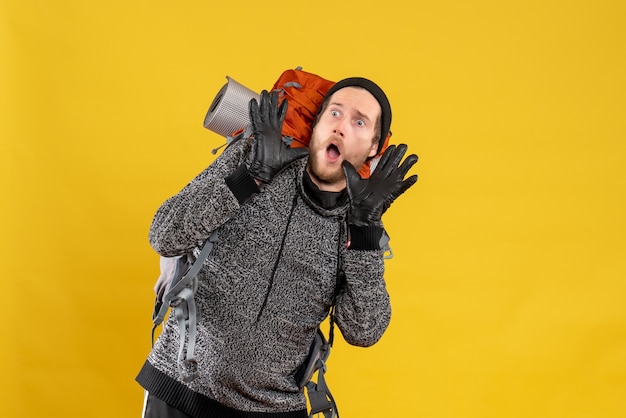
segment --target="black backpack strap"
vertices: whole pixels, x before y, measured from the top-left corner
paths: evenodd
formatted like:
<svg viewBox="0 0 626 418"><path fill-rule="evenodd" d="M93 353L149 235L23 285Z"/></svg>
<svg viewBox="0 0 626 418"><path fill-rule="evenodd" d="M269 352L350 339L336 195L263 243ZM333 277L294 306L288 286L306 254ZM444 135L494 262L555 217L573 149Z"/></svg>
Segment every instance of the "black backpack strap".
<svg viewBox="0 0 626 418"><path fill-rule="evenodd" d="M317 333L321 343L315 365L317 372L317 381L309 380L305 385L306 391L310 406L309 418L312 418L321 413L326 418L339 418L338 410L335 401L325 380L326 364L327 359L330 353L331 341L324 338L322 331L318 328ZM330 326L330 335L332 335L334 327L333 309L331 309Z"/></svg>
<svg viewBox="0 0 626 418"><path fill-rule="evenodd" d="M154 345L154 336L156 328L162 323L169 308L171 307L179 327L180 343L178 358L178 365L179 371L184 380L188 382L194 380L197 376L197 362L195 356L197 317L198 313L194 297L197 289L197 276L217 239L217 231L213 232L205 243L200 253L187 272L181 278L179 273L172 280L161 301L157 299L153 316L152 341ZM191 371L186 373L182 367L184 363ZM189 339L185 345L187 334Z"/></svg>
<svg viewBox="0 0 626 418"><path fill-rule="evenodd" d="M310 409L309 418L312 418L316 415L323 414L324 418L339 418L339 415L335 401L326 383L324 376L326 367L324 363L324 366L319 368L317 382L315 383L311 381L307 383L306 387L310 405Z"/></svg>

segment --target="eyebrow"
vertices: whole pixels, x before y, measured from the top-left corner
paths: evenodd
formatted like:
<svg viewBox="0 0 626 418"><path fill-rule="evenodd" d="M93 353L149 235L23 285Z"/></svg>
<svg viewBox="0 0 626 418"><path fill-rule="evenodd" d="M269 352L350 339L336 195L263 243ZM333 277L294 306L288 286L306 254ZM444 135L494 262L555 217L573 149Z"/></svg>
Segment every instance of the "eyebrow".
<svg viewBox="0 0 626 418"><path fill-rule="evenodd" d="M365 114L361 112L357 109L355 111L359 117L360 117L367 120L369 122L371 122L371 119ZM334 106L332 105L342 108L345 106L341 103L335 102L331 102L330 101L329 106Z"/></svg>

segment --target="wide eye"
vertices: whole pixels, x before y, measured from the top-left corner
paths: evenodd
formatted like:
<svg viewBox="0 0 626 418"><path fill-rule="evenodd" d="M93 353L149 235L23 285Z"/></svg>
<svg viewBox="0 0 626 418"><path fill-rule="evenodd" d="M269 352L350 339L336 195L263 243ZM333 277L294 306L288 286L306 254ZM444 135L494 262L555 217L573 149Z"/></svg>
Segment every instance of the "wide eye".
<svg viewBox="0 0 626 418"><path fill-rule="evenodd" d="M339 116L339 111L335 110L331 110L330 113L333 117L335 117Z"/></svg>
<svg viewBox="0 0 626 418"><path fill-rule="evenodd" d="M366 126L365 125L365 122L363 120L359 119L357 120L356 121L356 125L362 127Z"/></svg>

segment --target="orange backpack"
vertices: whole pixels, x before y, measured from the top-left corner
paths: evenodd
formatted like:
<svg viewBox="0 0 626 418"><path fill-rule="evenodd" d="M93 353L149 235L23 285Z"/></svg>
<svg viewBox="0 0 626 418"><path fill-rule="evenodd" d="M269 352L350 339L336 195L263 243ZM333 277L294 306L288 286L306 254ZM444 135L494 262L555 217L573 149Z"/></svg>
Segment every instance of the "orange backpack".
<svg viewBox="0 0 626 418"><path fill-rule="evenodd" d="M288 69L283 72L273 85L272 90L279 92L279 97L287 100L289 104L282 130L283 135L292 141L290 147L308 147L312 131L312 126L320 107L327 92L335 83L315 74L303 71L300 66L295 69ZM391 132L389 132L379 153L360 168L359 173L362 178L368 178L373 165L379 160L389 143ZM234 138L244 132L247 127L241 126L227 137ZM209 112L215 109L222 97L219 93L210 108ZM207 124L208 114L205 120L205 127L211 129ZM244 108L241 112L247 112L247 101ZM222 93L226 86L219 92ZM241 96L247 98L251 96Z"/></svg>
<svg viewBox="0 0 626 418"><path fill-rule="evenodd" d="M315 74L309 73L298 68L284 71L274 84L272 90L279 92L279 99L286 99L289 104L282 130L283 135L293 139L291 146L296 147L308 146L312 131L312 125L315 120L320 106L327 92L335 83L325 79Z"/></svg>
<svg viewBox="0 0 626 418"><path fill-rule="evenodd" d="M295 69L285 70L274 84L273 89L279 92L279 97L287 100L289 105L282 131L283 135L293 138L292 147L308 146L312 130L312 125L315 120L318 111L328 90L333 86L335 82L327 80L315 74L303 71L299 66ZM359 173L362 178L366 178L370 176L372 161L378 161L388 146L391 132L387 136L381 150L375 157L360 168Z"/></svg>

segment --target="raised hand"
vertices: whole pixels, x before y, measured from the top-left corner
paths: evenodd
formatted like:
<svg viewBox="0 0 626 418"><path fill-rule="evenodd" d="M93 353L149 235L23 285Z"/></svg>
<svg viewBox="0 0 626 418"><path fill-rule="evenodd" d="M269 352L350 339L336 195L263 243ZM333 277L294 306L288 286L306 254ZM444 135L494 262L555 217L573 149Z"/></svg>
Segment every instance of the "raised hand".
<svg viewBox="0 0 626 418"><path fill-rule="evenodd" d="M253 131L254 138L252 142L251 155L251 163L248 170L253 177L261 182L268 183L281 171L293 161L304 156L308 153L308 149L303 147L293 148L288 147L282 140L282 126L287 112L288 104L287 100L283 100L279 107L277 92L262 91L260 99L260 107L255 98L249 102L249 110Z"/></svg>
<svg viewBox="0 0 626 418"><path fill-rule="evenodd" d="M417 181L418 176L414 175L406 179L404 178L408 171L418 160L417 155L411 154L400 164L408 148L404 143L397 146L391 144L384 153L374 171L368 179L362 179L355 168L346 160L342 164L346 180L346 186L350 202L350 212L348 218L348 223L357 226L379 225L383 214L395 199L403 193Z"/></svg>

